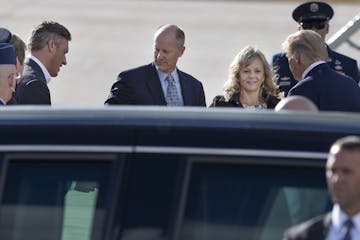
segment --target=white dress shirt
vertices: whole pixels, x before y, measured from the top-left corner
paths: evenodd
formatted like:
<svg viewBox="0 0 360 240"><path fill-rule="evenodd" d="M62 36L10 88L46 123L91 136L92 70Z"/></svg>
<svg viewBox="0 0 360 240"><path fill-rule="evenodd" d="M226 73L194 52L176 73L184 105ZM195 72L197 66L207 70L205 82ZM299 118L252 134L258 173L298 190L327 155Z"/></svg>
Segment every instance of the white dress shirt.
<svg viewBox="0 0 360 240"><path fill-rule="evenodd" d="M349 217L346 213L341 210L338 204L335 204L332 211L331 216L331 225L328 232L326 239L327 240L340 240L343 235L343 231L344 233L345 229L344 223ZM351 219L353 223L353 227L350 233L352 238L352 240L360 240L360 212L350 218Z"/></svg>

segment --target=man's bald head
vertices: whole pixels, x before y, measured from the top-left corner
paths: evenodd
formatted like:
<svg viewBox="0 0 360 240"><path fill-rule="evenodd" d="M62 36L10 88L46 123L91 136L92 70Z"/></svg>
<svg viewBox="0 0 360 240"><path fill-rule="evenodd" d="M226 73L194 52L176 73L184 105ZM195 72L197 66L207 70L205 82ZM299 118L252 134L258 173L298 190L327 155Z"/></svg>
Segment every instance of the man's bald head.
<svg viewBox="0 0 360 240"><path fill-rule="evenodd" d="M319 111L317 107L312 101L307 98L303 96L290 96L283 99L276 105L275 110L276 111L291 110L306 111L317 112Z"/></svg>

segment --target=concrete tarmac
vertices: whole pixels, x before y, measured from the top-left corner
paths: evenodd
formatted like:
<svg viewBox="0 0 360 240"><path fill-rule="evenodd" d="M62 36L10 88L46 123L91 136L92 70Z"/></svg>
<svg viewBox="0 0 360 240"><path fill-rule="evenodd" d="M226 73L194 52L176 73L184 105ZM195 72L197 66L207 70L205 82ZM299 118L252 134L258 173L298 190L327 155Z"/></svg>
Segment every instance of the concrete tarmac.
<svg viewBox="0 0 360 240"><path fill-rule="evenodd" d="M141 1L123 0L13 0L9 1L1 0L0 15L0 25L18 33L26 42L34 27L44 20L52 20L60 22L71 31L73 39L70 43L70 50L67 56L68 64L61 69L58 77L52 79L49 84L53 105L72 106L102 106L118 73L126 69L149 63L153 60L152 40L155 29L160 25L167 23L173 23L180 26L185 30L186 38L186 51L177 64L180 69L191 74L203 82L208 106L214 96L222 93L223 85L227 77L228 67L236 53L247 45L259 46L270 62L272 54L281 51L281 44L289 33L296 31L297 25L292 19L291 15L292 11L301 1L197 1L159 1L145 0ZM360 11L360 2L344 3L340 2L331 3L335 11L335 15L331 22L329 38ZM350 47L346 43L337 48L339 52L346 54L360 61L360 51ZM360 31L350 38L360 44Z"/></svg>

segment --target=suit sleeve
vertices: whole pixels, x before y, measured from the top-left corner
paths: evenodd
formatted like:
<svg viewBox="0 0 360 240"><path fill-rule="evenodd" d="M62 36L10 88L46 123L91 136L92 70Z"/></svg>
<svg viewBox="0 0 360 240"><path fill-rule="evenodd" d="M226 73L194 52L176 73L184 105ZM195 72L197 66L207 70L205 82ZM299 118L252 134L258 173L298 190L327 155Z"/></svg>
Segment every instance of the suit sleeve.
<svg viewBox="0 0 360 240"><path fill-rule="evenodd" d="M350 77L354 79L356 82L357 83L359 84L360 82L360 72L357 65L357 61L355 61L352 68L353 69L352 73Z"/></svg>
<svg viewBox="0 0 360 240"><path fill-rule="evenodd" d="M128 105L135 104L134 93L133 87L130 80L128 79L120 73L117 79L117 80L113 85L110 91L108 98L105 102L106 105Z"/></svg>
<svg viewBox="0 0 360 240"><path fill-rule="evenodd" d="M34 80L29 82L25 85L19 100L18 102L19 104L42 105L50 105L51 103L49 90L44 82L36 80Z"/></svg>
<svg viewBox="0 0 360 240"><path fill-rule="evenodd" d="M206 107L206 102L205 95L203 87L203 86L200 82L199 91L199 101L198 99L199 103L199 106L203 106Z"/></svg>

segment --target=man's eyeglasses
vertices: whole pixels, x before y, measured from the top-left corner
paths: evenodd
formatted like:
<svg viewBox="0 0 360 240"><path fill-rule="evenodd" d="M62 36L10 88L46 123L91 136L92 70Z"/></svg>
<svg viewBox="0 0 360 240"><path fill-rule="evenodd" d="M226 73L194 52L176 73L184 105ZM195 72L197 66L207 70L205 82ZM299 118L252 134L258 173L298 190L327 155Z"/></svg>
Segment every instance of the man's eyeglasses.
<svg viewBox="0 0 360 240"><path fill-rule="evenodd" d="M326 25L328 23L324 22L311 22L307 23L303 22L301 24L302 29L307 30L311 30L315 28L315 29L319 30L323 29Z"/></svg>

